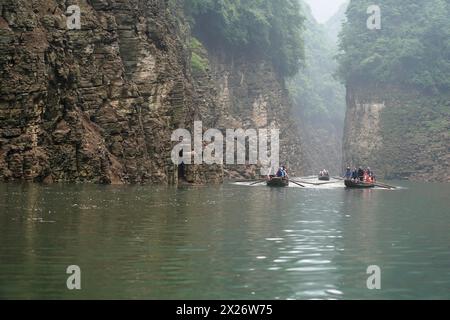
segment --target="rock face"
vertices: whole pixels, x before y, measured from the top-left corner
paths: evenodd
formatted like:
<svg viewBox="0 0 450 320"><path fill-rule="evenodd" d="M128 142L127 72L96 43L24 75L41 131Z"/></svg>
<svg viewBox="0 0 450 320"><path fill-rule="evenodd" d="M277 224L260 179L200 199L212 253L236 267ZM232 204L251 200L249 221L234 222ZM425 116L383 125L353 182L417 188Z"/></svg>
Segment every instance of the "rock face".
<svg viewBox="0 0 450 320"><path fill-rule="evenodd" d="M75 1L53 0L2 0L0 7L0 180L61 181L85 181L103 183L173 183L177 178L177 170L169 158L173 144L169 140L174 129L191 126L197 114L198 106L194 104L195 93L190 72L190 52L186 45L189 31L180 11L172 2L161 0L87 0ZM191 182L221 181L222 168L187 168ZM81 9L81 30L68 30L65 13L68 6L76 3Z"/></svg>
<svg viewBox="0 0 450 320"><path fill-rule="evenodd" d="M340 175L342 170L341 166L342 160L342 130L339 124L328 122L326 119L324 122L320 123L311 122L303 124L301 131L305 141L306 154L308 167L308 174L317 175L320 171L325 169L329 171L332 176Z"/></svg>
<svg viewBox="0 0 450 320"><path fill-rule="evenodd" d="M353 86L349 86L347 92L347 112L344 137L344 165L349 164L356 166L370 166L381 177L392 179L406 179L428 181L450 181L450 97L448 93L433 94L421 92L411 88L382 88L370 89Z"/></svg>
<svg viewBox="0 0 450 320"><path fill-rule="evenodd" d="M209 71L192 76L190 40L190 30L177 1L153 0L2 0L0 7L0 181L25 180L39 182L87 182L120 184L125 183L178 183L179 173L170 158L172 149L171 134L175 129L185 128L191 131L195 120L204 120L204 128L261 128L276 127L281 129L282 160L298 171L302 168L300 142L290 120L288 95L270 64L263 61L251 62L243 57L232 60L227 56L210 52L211 65ZM186 166L185 177L189 183L223 182L224 168L220 165ZM78 5L81 10L81 30L68 30L66 9L71 5Z"/></svg>
<svg viewBox="0 0 450 320"><path fill-rule="evenodd" d="M199 104L208 109L202 109L200 113L204 115L203 119L209 126L223 130L228 129L280 129L280 165L286 165L289 169L291 175L302 175L305 171L306 166L302 142L297 128L297 124L293 119L289 94L285 87L284 81L275 70L271 62L244 54L239 55L230 53L226 48L214 48L204 44L203 50L196 52L208 62L208 69L204 72L200 71L193 74L200 83L209 83L208 88L215 88L211 91L197 90L203 93L202 97L207 103ZM257 177L259 173L257 166L225 166L225 178L250 178Z"/></svg>

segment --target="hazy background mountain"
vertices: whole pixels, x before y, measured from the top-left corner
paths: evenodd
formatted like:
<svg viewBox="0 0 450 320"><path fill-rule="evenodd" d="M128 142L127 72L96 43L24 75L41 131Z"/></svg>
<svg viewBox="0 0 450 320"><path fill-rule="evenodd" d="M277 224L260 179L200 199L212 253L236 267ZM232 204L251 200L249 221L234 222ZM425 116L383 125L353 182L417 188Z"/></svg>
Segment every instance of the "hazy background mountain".
<svg viewBox="0 0 450 320"><path fill-rule="evenodd" d="M341 5L338 10L324 25L325 26L327 35L330 37L333 43L338 44L338 39L339 33L342 29L342 25L346 20L346 16L345 14L350 1L346 0Z"/></svg>
<svg viewBox="0 0 450 320"><path fill-rule="evenodd" d="M336 15L336 14L345 3L348 3L348 0L302 0L307 4L308 4L311 9L313 15L317 22L322 24L327 23L330 19Z"/></svg>
<svg viewBox="0 0 450 320"><path fill-rule="evenodd" d="M338 67L335 57L337 53L337 35L340 30L340 22L345 16L346 3L342 4L337 12L325 25L317 22L309 5L302 1L302 11L306 18L304 34L305 50L305 62L303 68L289 83L290 91L294 101L294 112L306 130L300 134L306 136L307 146L306 154L309 160L310 173L314 174L325 168L337 174L341 171L341 143L346 106L345 103L345 87L334 77Z"/></svg>

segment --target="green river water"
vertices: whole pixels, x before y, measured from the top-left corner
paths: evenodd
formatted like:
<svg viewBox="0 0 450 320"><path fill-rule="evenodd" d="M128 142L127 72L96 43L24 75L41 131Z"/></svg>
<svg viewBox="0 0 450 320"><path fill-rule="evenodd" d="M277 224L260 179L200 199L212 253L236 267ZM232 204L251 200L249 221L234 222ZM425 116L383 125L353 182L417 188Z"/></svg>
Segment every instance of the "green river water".
<svg viewBox="0 0 450 320"><path fill-rule="evenodd" d="M229 184L218 186L173 188L167 187L133 186L0 184L0 299L293 299L450 299L450 184L390 182L403 187L395 191L379 190L346 190L340 183L323 187L271 189L267 187ZM77 264L81 269L81 290L69 291L66 286L66 268ZM367 289L367 267L375 264L381 268L381 290Z"/></svg>

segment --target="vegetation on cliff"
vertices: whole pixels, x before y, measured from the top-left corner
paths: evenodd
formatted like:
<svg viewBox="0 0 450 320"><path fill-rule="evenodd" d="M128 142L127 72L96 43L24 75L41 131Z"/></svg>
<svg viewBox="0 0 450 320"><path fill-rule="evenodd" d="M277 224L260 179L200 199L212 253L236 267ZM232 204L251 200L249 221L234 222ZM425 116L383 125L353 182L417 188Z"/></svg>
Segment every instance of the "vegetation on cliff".
<svg viewBox="0 0 450 320"><path fill-rule="evenodd" d="M376 171L379 177L435 181L448 181L450 176L450 165L448 147L450 143L449 97L450 81L450 2L446 0L383 0L377 1L381 12L381 29L370 30L367 26L368 8L374 2L366 0L352 0L346 13L347 20L340 35L339 74L347 85L347 113L344 138L344 163L366 164Z"/></svg>
<svg viewBox="0 0 450 320"><path fill-rule="evenodd" d="M195 33L203 41L212 45L217 45L234 52L243 51L253 55L258 55L271 60L277 69L282 75L289 76L295 75L298 71L303 55L302 31L303 25L303 18L300 10L300 6L297 0L253 0L249 1L229 0L220 1L214 0L185 0L184 5L185 9Z"/></svg>
<svg viewBox="0 0 450 320"><path fill-rule="evenodd" d="M198 72L203 73L207 72L207 71L209 67L209 62L207 58L207 54L202 44L198 39L194 37L191 41L190 46L191 52L191 65L194 72Z"/></svg>
<svg viewBox="0 0 450 320"><path fill-rule="evenodd" d="M429 90L447 90L450 86L450 4L448 0L381 0L377 2L381 10L382 25L380 30L370 30L365 26L368 18L367 9L374 2L370 0L356 0L351 2L347 10L347 21L340 36L340 48L342 52L339 56L340 66L340 76L349 84L363 82L370 82L376 84L397 84L416 87Z"/></svg>

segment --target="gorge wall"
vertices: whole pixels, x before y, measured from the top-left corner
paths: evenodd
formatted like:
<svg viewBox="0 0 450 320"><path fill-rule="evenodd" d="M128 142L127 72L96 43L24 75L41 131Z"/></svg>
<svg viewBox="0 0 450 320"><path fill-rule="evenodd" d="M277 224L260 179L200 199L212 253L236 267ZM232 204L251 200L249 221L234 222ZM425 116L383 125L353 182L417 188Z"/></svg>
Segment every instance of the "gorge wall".
<svg viewBox="0 0 450 320"><path fill-rule="evenodd" d="M439 181L446 182L450 181L450 95L446 93L432 94L410 88L379 87L363 88L359 86L349 86L347 90L347 111L344 138L344 165L361 166L370 166L379 177L391 179L405 179L427 181Z"/></svg>
<svg viewBox="0 0 450 320"><path fill-rule="evenodd" d="M367 25L367 9L372 3L367 0L351 0L346 12L346 19L340 34L339 75L347 86L347 111L343 147L344 165L363 166L370 166L380 178L403 179L427 181L450 181L450 72L448 39L450 39L450 2L445 0L416 1L404 0L381 0L377 4L382 11L382 25L372 28ZM403 19L398 19L400 12Z"/></svg>
<svg viewBox="0 0 450 320"><path fill-rule="evenodd" d="M189 29L183 21L180 10L166 1L120 0L63 1L51 0L41 1L7 0L2 2L0 22L1 59L0 118L0 178L4 180L59 181L86 181L104 183L172 183L176 178L176 170L170 160L171 144L170 139L173 129L190 126L197 113L192 99L195 94L189 69L189 51L186 45ZM65 12L72 3L81 7L81 30L67 30ZM201 180L202 175L196 174L192 176ZM216 181L218 172L210 178Z"/></svg>
<svg viewBox="0 0 450 320"><path fill-rule="evenodd" d="M179 128L191 129L194 120L204 120L204 128L251 128L279 127L281 131L281 159L298 172L302 170L302 151L297 132L289 119L290 105L283 83L277 76L269 62L255 61L245 57L232 57L211 51L207 52L210 65L206 73L195 71L192 77L191 38L190 29L177 2L160 0L82 0L78 1L50 0L3 0L0 5L0 180L20 180L53 182L140 183L177 183L178 173L170 158L173 145L170 140L172 131ZM222 182L224 174L222 166L204 166L187 166L186 178L191 183ZM82 30L67 30L65 11L70 4L79 4L82 14ZM226 170L230 176L251 176L255 173L242 170Z"/></svg>
<svg viewBox="0 0 450 320"><path fill-rule="evenodd" d="M209 97L210 103L201 105L209 109L204 109L201 113L205 122L212 127L224 130L228 128L233 129L241 128L245 130L250 129L280 129L280 165L286 165L292 174L296 175L304 173L306 168L306 162L302 141L298 132L298 126L292 117L292 105L289 94L284 85L284 79L280 78L270 61L242 54L238 55L232 54L225 49L212 48L205 44L202 49L196 51L208 64L208 69L204 72L200 71L194 72L195 77L202 83L208 83L207 88L214 88ZM258 176L257 166L225 166L225 178L253 178ZM199 93L205 90L198 90Z"/></svg>

